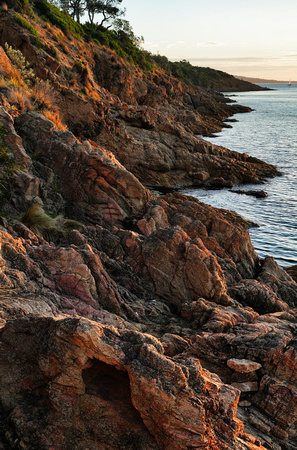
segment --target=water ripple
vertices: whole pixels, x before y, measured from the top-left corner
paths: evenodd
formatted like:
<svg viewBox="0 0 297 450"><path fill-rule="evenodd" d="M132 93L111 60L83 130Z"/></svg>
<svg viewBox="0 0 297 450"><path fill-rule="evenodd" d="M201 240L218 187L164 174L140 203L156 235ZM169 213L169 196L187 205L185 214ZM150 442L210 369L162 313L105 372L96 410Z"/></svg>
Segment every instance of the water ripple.
<svg viewBox="0 0 297 450"><path fill-rule="evenodd" d="M253 197L235 194L228 190L208 191L198 189L182 191L186 193L195 196L204 202L219 207L234 210L247 219L259 224L260 228L249 229L253 244L260 257L272 254L281 266L289 266L297 263L297 194L296 187L297 161L296 157L297 151L297 85L275 85L276 90L272 91L243 93L236 96L237 102L251 107L255 110L248 114L240 114L235 117L239 120L233 124L233 128L226 128L216 137L209 140L214 143L242 153L247 153L277 166L284 175L267 181L261 188L269 193L268 197L259 199ZM245 189L256 189L255 185L244 185Z"/></svg>

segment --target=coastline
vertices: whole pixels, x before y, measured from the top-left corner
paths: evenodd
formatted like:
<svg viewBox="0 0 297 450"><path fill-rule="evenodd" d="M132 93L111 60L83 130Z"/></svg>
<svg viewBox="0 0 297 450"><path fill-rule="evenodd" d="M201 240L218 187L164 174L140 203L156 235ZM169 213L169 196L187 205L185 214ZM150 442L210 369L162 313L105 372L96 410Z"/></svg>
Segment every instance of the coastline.
<svg viewBox="0 0 297 450"><path fill-rule="evenodd" d="M160 70L146 71L95 42L80 39L41 18L26 17L36 29L44 45L38 48L30 38L31 28L22 27L14 18L14 10L0 13L0 40L21 49L40 80L40 86L51 100L52 115L46 114L39 96L19 77L19 89L26 104L16 100L14 83L17 73L7 53L0 47L2 82L0 89L0 147L4 148L1 169L4 194L0 198L2 215L0 221L0 348L0 448L35 448L46 450L54 448L101 449L185 450L189 448L215 448L219 450L277 450L293 445L296 439L297 396L296 360L297 284L270 256L258 258L245 224L238 215L212 207L177 191L155 195L144 184L168 190L174 186L229 187L244 183L260 183L267 178L280 175L276 167L261 160L208 142L197 135L220 131L224 120L249 109L229 103L222 95L188 85Z"/></svg>

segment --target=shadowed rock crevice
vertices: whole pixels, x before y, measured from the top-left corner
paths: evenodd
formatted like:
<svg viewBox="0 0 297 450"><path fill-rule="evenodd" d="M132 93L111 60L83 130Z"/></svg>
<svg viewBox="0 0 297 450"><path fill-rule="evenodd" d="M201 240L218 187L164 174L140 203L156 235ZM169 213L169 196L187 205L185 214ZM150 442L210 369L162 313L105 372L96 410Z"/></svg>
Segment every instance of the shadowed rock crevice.
<svg viewBox="0 0 297 450"><path fill-rule="evenodd" d="M126 372L116 369L115 367L98 360L93 359L88 362L89 367L82 371L82 376L85 386L85 393L93 397L92 402L97 404L100 409L100 414L103 422L98 421L97 430L97 436L102 436L102 449L107 440L105 436L106 432L106 422L109 422L108 427L108 432L122 437L119 442L114 443L120 449L129 449L133 450L146 449L159 449L154 439L147 429L142 420L140 414L132 404L129 376Z"/></svg>

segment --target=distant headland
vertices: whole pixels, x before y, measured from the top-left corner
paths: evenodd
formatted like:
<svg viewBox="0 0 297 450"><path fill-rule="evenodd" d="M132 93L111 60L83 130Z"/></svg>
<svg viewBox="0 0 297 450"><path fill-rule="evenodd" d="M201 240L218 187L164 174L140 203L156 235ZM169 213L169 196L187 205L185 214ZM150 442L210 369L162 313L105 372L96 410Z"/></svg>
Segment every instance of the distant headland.
<svg viewBox="0 0 297 450"><path fill-rule="evenodd" d="M237 78L243 81L245 81L256 84L279 84L288 83L288 80L282 81L270 79L265 79L249 77L241 76L234 76ZM297 81L291 81L289 82L293 84L297 83Z"/></svg>

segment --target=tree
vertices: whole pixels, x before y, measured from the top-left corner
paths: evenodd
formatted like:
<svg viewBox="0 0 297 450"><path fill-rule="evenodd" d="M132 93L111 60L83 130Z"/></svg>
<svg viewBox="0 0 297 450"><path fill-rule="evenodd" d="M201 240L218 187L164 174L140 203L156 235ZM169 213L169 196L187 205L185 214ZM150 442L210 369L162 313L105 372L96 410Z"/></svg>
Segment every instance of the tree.
<svg viewBox="0 0 297 450"><path fill-rule="evenodd" d="M87 11L90 24L93 25L94 23L94 18L97 11L97 1L95 0L86 0L86 9Z"/></svg>
<svg viewBox="0 0 297 450"><path fill-rule="evenodd" d="M71 17L79 23L80 22L80 18L86 10L91 25L95 24L94 23L95 15L101 15L101 22L97 25L100 27L110 28L111 26L110 22L116 18L121 16L125 14L125 9L120 9L120 5L123 0L60 0L61 8L67 11ZM107 26L105 25L110 24Z"/></svg>
<svg viewBox="0 0 297 450"><path fill-rule="evenodd" d="M129 21L123 19L117 18L113 21L112 26L113 29L121 39L121 37L128 38L135 46L139 47L144 43L144 39L143 36L136 36L133 31L132 27L129 22Z"/></svg>
<svg viewBox="0 0 297 450"><path fill-rule="evenodd" d="M125 14L125 9L120 10L120 5L122 2L122 0L85 0L86 4L86 9L88 14L89 20L91 25L93 25L95 16L97 14L101 15L101 22L97 25L100 27L110 28L112 24L107 25L110 21L115 19Z"/></svg>
<svg viewBox="0 0 297 450"><path fill-rule="evenodd" d="M85 0L60 0L60 4L62 9L67 11L71 17L79 23L80 23L80 18L83 14L85 10Z"/></svg>

